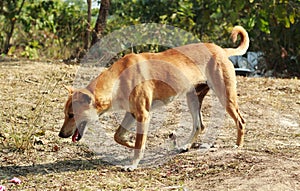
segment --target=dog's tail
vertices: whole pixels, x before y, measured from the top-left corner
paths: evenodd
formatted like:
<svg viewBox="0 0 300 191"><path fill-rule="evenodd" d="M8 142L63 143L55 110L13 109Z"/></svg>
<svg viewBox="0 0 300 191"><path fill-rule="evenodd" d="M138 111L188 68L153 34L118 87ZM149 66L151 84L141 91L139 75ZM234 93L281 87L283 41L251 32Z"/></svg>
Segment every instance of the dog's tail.
<svg viewBox="0 0 300 191"><path fill-rule="evenodd" d="M232 31L231 34L232 41L235 43L237 40L238 35L240 35L241 39L240 45L236 48L225 48L225 50L227 54L228 58L230 56L238 55L242 55L245 54L249 46L249 38L248 34L244 28L240 26L235 26Z"/></svg>

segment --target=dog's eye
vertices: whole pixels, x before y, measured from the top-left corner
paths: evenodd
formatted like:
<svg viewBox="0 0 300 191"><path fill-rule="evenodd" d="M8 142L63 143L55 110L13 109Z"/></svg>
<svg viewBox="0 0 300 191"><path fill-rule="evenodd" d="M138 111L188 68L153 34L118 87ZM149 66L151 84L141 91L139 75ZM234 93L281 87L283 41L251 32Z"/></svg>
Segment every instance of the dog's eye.
<svg viewBox="0 0 300 191"><path fill-rule="evenodd" d="M74 114L69 114L69 118L73 118L74 116Z"/></svg>

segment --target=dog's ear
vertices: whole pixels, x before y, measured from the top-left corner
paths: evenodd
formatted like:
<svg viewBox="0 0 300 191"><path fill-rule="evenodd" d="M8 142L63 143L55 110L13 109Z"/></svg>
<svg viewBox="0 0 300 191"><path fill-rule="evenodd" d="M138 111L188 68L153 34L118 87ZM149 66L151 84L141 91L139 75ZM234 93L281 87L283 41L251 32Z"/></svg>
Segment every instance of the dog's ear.
<svg viewBox="0 0 300 191"><path fill-rule="evenodd" d="M89 104L91 103L91 99L92 99L89 95L81 92L82 94L82 99Z"/></svg>
<svg viewBox="0 0 300 191"><path fill-rule="evenodd" d="M80 91L76 91L72 94L73 100L74 101L76 101L82 103L86 103L90 104L92 100L91 94L90 96L89 93L85 92L86 91L82 91L78 90Z"/></svg>
<svg viewBox="0 0 300 191"><path fill-rule="evenodd" d="M64 88L66 88L66 90L70 93L68 94L72 95L74 91L74 88L73 87L67 86L63 84Z"/></svg>

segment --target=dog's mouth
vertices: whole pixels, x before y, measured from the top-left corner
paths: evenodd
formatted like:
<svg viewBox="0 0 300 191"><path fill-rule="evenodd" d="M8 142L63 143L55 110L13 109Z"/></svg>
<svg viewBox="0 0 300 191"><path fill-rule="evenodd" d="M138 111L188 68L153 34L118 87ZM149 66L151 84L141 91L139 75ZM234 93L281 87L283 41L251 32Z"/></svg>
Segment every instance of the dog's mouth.
<svg viewBox="0 0 300 191"><path fill-rule="evenodd" d="M79 133L78 129L76 127L76 129L72 137L72 142L76 142L80 140L82 137Z"/></svg>
<svg viewBox="0 0 300 191"><path fill-rule="evenodd" d="M80 123L78 127L76 127L76 129L72 137L72 142L77 142L82 138L84 131L85 128L87 123L88 122L84 121Z"/></svg>

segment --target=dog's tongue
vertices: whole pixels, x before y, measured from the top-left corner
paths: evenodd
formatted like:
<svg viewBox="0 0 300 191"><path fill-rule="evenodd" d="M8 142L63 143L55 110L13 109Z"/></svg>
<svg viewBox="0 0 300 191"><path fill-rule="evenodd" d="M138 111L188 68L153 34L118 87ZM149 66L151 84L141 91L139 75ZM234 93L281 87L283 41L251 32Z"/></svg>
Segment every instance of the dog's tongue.
<svg viewBox="0 0 300 191"><path fill-rule="evenodd" d="M77 140L79 133L77 128L76 130L72 137L72 142L77 142Z"/></svg>

